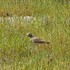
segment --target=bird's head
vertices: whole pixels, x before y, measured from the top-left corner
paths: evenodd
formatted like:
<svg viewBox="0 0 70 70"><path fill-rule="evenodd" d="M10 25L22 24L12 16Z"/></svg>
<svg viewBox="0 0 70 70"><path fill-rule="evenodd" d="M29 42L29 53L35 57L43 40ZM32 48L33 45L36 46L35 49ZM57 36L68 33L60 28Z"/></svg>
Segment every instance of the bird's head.
<svg viewBox="0 0 70 70"><path fill-rule="evenodd" d="M31 32L27 33L27 36L31 38L33 37L31 33L29 33Z"/></svg>

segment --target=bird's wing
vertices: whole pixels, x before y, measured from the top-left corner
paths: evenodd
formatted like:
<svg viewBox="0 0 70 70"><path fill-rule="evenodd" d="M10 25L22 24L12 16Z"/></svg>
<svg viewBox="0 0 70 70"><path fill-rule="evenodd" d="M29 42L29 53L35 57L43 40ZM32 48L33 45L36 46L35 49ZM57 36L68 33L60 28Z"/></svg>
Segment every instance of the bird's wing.
<svg viewBox="0 0 70 70"><path fill-rule="evenodd" d="M35 37L34 37L30 39L33 41L31 42L38 43L45 43L47 42L39 38Z"/></svg>

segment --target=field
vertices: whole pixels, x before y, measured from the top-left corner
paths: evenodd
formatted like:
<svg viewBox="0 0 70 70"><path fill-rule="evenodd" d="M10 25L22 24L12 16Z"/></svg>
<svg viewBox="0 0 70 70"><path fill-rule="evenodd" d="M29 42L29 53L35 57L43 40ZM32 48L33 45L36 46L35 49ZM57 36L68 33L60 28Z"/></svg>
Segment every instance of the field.
<svg viewBox="0 0 70 70"><path fill-rule="evenodd" d="M68 0L34 0L36 1L30 0L0 0L0 70L70 70L70 1ZM39 37L45 40L50 42L50 44L41 44L43 45L34 44L31 42L27 36L27 33L30 32L35 36Z"/></svg>

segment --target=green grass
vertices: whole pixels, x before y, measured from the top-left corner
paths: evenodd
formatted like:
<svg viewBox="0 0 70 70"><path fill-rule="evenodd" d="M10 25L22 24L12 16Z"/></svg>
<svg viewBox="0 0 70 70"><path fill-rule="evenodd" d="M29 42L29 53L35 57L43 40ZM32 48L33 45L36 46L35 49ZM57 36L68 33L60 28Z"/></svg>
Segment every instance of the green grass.
<svg viewBox="0 0 70 70"><path fill-rule="evenodd" d="M70 20L68 20L70 16L70 7L67 3L66 5L66 1L64 0L64 3L62 3L57 0L43 0L39 1L35 0L36 1L30 0L31 1L26 0L26 2L21 1L23 0L18 1L20 0L13 1L15 0L9 1L10 0L5 1L0 0L0 16L2 17L3 21L0 21L0 69L3 70L70 70L70 49L70 23L67 21L70 21ZM51 42L50 43L49 45L35 45L31 43L29 39L26 35L29 31L30 32L34 35L46 40L47 41ZM28 21L28 22L23 20L23 16L33 16L37 19L35 20ZM10 17L11 20L8 19L9 16L11 16L6 14L8 13L12 15L13 15L11 19ZM22 15L22 19L21 17ZM13 21L12 19L13 17Z"/></svg>

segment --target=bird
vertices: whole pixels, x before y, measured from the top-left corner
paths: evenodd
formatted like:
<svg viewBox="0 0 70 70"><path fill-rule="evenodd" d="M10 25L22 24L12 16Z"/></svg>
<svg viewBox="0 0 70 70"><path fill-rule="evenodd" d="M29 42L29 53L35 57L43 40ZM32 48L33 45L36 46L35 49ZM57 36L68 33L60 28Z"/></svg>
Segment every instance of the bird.
<svg viewBox="0 0 70 70"><path fill-rule="evenodd" d="M46 41L34 36L29 32L28 34L27 32L27 36L31 39L29 40L33 42L31 43L38 44L45 44L45 43L49 44L49 42L46 42Z"/></svg>

